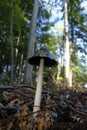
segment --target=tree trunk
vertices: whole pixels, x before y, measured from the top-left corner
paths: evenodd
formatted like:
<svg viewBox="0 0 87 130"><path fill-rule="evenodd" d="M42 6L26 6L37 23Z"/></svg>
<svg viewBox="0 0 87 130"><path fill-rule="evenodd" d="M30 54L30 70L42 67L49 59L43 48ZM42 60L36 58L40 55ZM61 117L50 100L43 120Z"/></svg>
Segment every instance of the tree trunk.
<svg viewBox="0 0 87 130"><path fill-rule="evenodd" d="M32 71L33 67L28 63L28 59L32 56L34 55L34 51L35 41L36 37L35 39L35 34L37 22L38 13L39 5L39 1L38 0L34 0L34 3L32 16L31 27L29 41L28 49L27 56L26 68L24 78L24 82L32 85Z"/></svg>
<svg viewBox="0 0 87 130"><path fill-rule="evenodd" d="M68 89L70 86L69 76L70 64L70 60L69 47L69 36L68 23L68 15L67 4L66 0L64 0L64 10L65 12L64 17L65 31L65 74L66 82Z"/></svg>
<svg viewBox="0 0 87 130"><path fill-rule="evenodd" d="M12 0L11 7L11 24L10 28L11 34L11 39L10 37L11 41L11 83L13 83L14 75L14 53L13 40L13 17L14 7L13 6L14 0Z"/></svg>
<svg viewBox="0 0 87 130"><path fill-rule="evenodd" d="M69 80L70 85L69 83L70 87L72 87L72 76L73 72L72 74L72 69L70 68Z"/></svg>
<svg viewBox="0 0 87 130"><path fill-rule="evenodd" d="M74 33L73 20L73 16L71 16L71 42L70 55L74 54L73 53L74 41ZM71 62L70 69L70 77L69 75L70 83L70 87L72 87L72 78L73 74L72 69L72 61L69 62Z"/></svg>

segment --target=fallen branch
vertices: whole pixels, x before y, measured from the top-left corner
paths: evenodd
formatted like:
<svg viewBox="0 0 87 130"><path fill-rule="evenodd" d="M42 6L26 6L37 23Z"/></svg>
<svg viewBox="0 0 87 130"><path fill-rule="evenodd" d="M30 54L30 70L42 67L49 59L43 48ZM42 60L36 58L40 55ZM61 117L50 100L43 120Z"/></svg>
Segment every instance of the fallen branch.
<svg viewBox="0 0 87 130"><path fill-rule="evenodd" d="M35 87L27 85L28 84L24 84L20 85L10 86L0 86L0 90L4 90L3 91L10 89L14 89L12 90L22 88L26 88L37 89Z"/></svg>
<svg viewBox="0 0 87 130"><path fill-rule="evenodd" d="M8 89L15 89L15 87L11 86L0 86L0 90L3 90L4 91Z"/></svg>
<svg viewBox="0 0 87 130"><path fill-rule="evenodd" d="M76 109L72 107L71 106L71 111L83 116L87 117L87 112L83 111L79 111Z"/></svg>
<svg viewBox="0 0 87 130"><path fill-rule="evenodd" d="M21 109L21 107L15 106L0 106L0 110L7 110L5 111L9 110L13 110L17 111Z"/></svg>

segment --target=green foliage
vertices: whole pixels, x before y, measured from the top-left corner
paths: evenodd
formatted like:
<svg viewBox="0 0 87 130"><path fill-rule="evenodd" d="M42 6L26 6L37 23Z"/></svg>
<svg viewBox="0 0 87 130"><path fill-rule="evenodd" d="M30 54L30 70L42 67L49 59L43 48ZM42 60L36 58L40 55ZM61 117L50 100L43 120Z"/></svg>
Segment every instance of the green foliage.
<svg viewBox="0 0 87 130"><path fill-rule="evenodd" d="M84 12L84 8L81 5L84 0L71 0L68 2L68 6L69 12L68 11L69 17L69 27L70 35L71 49L72 47L71 51L72 49L71 58L71 67L74 74L73 76L73 80L80 83L84 82L86 76L84 76L84 68L83 70L81 64L83 64L84 66L86 55L86 51L85 42L87 42L87 36L86 38L87 33L87 29L85 25L86 25L87 18ZM83 77L81 81L81 79L82 75Z"/></svg>
<svg viewBox="0 0 87 130"><path fill-rule="evenodd" d="M21 66L19 65L22 64L23 64L24 67L24 63L26 59L26 52L27 48L28 40L29 27L25 26L27 25L27 19L29 23L29 21L27 16L28 14L28 12L26 12L26 8L24 7L25 5L21 2L23 1L17 0L19 1L14 1L13 3L14 7L13 16L13 37L14 53L14 60L15 60L14 64L14 68L15 78L19 78L15 76L18 75L19 71L23 69L21 68L18 69L20 70L16 71L16 69ZM3 69L7 73L8 77L10 77L11 61L11 56L10 39L10 32L11 16L11 1L7 0L3 0L5 1L0 1L0 16L1 14L0 26L1 30L0 28L0 78L2 78ZM23 59L21 59L21 57L23 54ZM18 52L15 51L18 50ZM23 60L22 62L20 61ZM25 10L22 10L23 9Z"/></svg>
<svg viewBox="0 0 87 130"><path fill-rule="evenodd" d="M73 77L73 81L76 82L80 82L84 84L86 82L87 76L87 71L84 63L87 63L84 57L87 55L87 15L83 12L84 8L81 7L81 2L82 4L83 0L70 0L68 3L69 24L70 44L71 42L72 53L70 58L71 62L71 66L74 73ZM14 55L14 69L15 77L14 81L21 81L22 78L23 80L23 76L25 69L26 60L27 54L27 49L29 37L30 30L31 24L30 26L32 14L33 4L34 1L24 0L15 0L14 3L13 25L13 35ZM38 17L37 21L36 40L36 46L35 51L42 46L44 46L50 50L59 61L60 64L64 63L63 62L64 46L64 38L62 33L60 36L59 32L56 36L50 29L54 25L50 23L50 18L52 15L52 11L53 7L56 8L57 4L61 6L61 1L53 1L53 5L51 0L48 3L44 1L40 1L40 5ZM0 1L0 79L0 83L3 83L5 78L5 84L10 82L11 61L11 57L10 38L10 34L11 14L11 0L2 0L4 1ZM53 68L45 68L44 73L44 81L54 80L52 79L56 78L58 72L57 67ZM60 81L64 81L64 68L61 64L62 68L61 66L60 78L59 76ZM36 72L36 68L34 68L33 73L34 75L33 80L35 83ZM6 71L6 76L3 80L2 77L3 71ZM60 59L62 59L62 63L60 63Z"/></svg>
<svg viewBox="0 0 87 130"><path fill-rule="evenodd" d="M87 71L86 66L80 65L80 67L77 66L73 68L73 74L74 72L73 78L73 82L78 84L81 83L79 84L84 85L87 81Z"/></svg>

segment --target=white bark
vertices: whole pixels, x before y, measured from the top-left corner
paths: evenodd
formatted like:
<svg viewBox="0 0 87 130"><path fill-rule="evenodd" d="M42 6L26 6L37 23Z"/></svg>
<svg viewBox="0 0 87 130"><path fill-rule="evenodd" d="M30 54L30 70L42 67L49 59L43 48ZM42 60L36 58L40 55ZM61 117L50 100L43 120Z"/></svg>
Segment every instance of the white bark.
<svg viewBox="0 0 87 130"><path fill-rule="evenodd" d="M72 74L72 69L70 69L69 80L69 84L71 88L72 86L72 76L73 72Z"/></svg>
<svg viewBox="0 0 87 130"><path fill-rule="evenodd" d="M41 59L40 62L40 64L38 72L37 86L36 90L35 99L34 103L33 112L36 112L40 110L41 96L42 88L43 74L44 63L44 59Z"/></svg>
<svg viewBox="0 0 87 130"><path fill-rule="evenodd" d="M39 0L34 0L34 3L32 15L31 28L29 40L28 50L27 55L27 60L34 55L34 51L35 41L36 39L35 34L37 22L38 13L39 5ZM25 83L29 83L32 84L32 71L33 67L27 62L26 65L26 69L25 73L24 80Z"/></svg>
<svg viewBox="0 0 87 130"><path fill-rule="evenodd" d="M70 64L70 60L69 47L69 36L68 23L68 9L66 0L64 2L65 16L64 21L65 19L65 75L67 86L68 88L70 85L69 80L69 76Z"/></svg>
<svg viewBox="0 0 87 130"><path fill-rule="evenodd" d="M57 77L57 81L58 81L60 76L61 70L61 66L62 65L58 64L58 68Z"/></svg>

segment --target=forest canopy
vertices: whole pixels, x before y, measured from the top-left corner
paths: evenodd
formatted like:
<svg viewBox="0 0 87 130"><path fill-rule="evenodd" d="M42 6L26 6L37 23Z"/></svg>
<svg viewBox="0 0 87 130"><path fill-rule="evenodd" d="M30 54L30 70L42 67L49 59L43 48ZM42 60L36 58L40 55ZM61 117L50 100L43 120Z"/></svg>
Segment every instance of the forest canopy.
<svg viewBox="0 0 87 130"><path fill-rule="evenodd" d="M66 68L65 62L66 64L65 58L66 36L64 20L65 21L64 13L65 15L64 1L57 0L59 1L53 0L49 1L41 0L37 3L37 13L36 20L35 20L33 16L34 6L35 2L26 0L24 1L18 0L3 0L5 1L0 1L0 84L6 85L11 83L14 82L19 83L23 83L24 81L26 66L28 58L28 52L27 54L29 43L30 45L30 36L32 40L33 35L31 35L31 30L32 26L30 25L36 25L35 32L34 30L35 39L32 44L33 48L33 52L32 55L34 55L37 50L44 46L45 47L50 51L51 51L57 60L58 62L58 67L53 68L49 70L45 68L44 81L46 84L47 79L56 80L56 82L65 82L66 75L65 66ZM69 43L69 69L69 76L71 77L72 83L73 85L78 84L85 85L87 81L87 49L87 15L84 7L82 6L85 1L85 0L71 0L67 2L68 25ZM33 67L32 74L32 82L35 82L36 78L35 79L36 75L37 68ZM34 21L36 21L37 22L35 24ZM32 50L31 47L30 50ZM48 77L49 74L49 79Z"/></svg>

